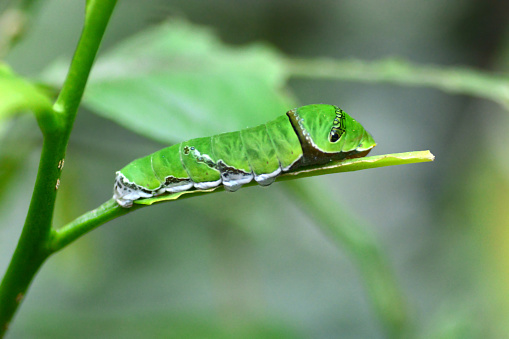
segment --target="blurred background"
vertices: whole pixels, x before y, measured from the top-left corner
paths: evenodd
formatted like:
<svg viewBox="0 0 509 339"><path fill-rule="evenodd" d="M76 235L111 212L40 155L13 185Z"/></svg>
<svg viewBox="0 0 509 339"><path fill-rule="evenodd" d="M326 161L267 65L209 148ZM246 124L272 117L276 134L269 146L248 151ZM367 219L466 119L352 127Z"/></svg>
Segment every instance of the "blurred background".
<svg viewBox="0 0 509 339"><path fill-rule="evenodd" d="M282 182L267 188L251 187L232 194L220 193L156 205L119 218L91 232L48 260L36 278L9 332L10 338L118 337L275 338L382 338L390 336L372 306L365 282L351 256L318 227L318 221L293 199ZM496 102L466 96L448 94L436 89L291 76L282 89L289 101L299 104L324 103L338 104L370 130L378 144L371 155L430 149L437 159L433 162L303 179L298 183L315 190L335 215L337 209L374 236L394 277L412 328L412 338L500 338L508 336L509 295L509 192L507 151L509 112ZM507 72L509 3L494 0L408 1L343 0L277 1L120 0L104 39L100 55L124 40L169 18L185 19L194 24L210 27L224 42L240 49L252 42L265 42L287 57L377 60L395 56L419 64L468 67L498 73ZM111 198L114 173L132 160L163 148L166 143L151 140L93 112L88 105L79 112L70 142L58 198L55 225L62 225ZM17 73L37 79L55 59L69 60L79 38L84 8L83 1L41 0L27 36L4 59ZM18 239L30 199L38 163L41 138L32 116L23 116L10 123L4 147L23 147L24 157L14 168L12 178L0 188L0 272L5 271ZM191 132L185 139L247 127L226 122ZM257 124L286 111L264 112ZM239 105L232 96L232 107Z"/></svg>

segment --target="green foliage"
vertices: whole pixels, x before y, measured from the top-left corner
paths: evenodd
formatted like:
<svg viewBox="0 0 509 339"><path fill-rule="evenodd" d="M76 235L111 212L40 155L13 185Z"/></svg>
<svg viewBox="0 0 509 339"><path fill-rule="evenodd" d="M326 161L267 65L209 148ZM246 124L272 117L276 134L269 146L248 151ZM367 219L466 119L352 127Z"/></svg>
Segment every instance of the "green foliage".
<svg viewBox="0 0 509 339"><path fill-rule="evenodd" d="M154 27L129 39L102 55L96 64L85 93L84 104L96 113L146 137L166 143L172 143L200 136L210 135L263 123L296 105L282 88L286 79L280 63L281 57L269 46L258 44L234 48L224 44L208 29L195 26L180 20L165 23ZM55 84L65 72L65 66L59 63L51 66L45 73L43 78Z"/></svg>
<svg viewBox="0 0 509 339"><path fill-rule="evenodd" d="M51 102L47 95L42 91L38 89L29 81L13 73L8 67L8 66L0 62L0 130L3 130L5 123L17 113L24 111L32 111L37 114L47 111L51 109Z"/></svg>

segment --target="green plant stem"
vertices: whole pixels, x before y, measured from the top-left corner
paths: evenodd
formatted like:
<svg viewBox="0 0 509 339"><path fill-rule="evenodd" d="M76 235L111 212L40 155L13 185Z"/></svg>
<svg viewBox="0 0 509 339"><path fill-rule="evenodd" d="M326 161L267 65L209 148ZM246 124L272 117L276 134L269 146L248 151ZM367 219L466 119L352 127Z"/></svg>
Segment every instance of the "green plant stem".
<svg viewBox="0 0 509 339"><path fill-rule="evenodd" d="M387 263L385 258L372 234L359 222L351 218L348 213L341 211L337 204L332 203L321 194L327 190L315 186L311 189L302 182L291 182L284 186L290 192L290 196L315 220L324 233L340 248L345 250L354 261L362 276L376 314L382 325L390 338L407 338L411 327L404 302L404 298Z"/></svg>
<svg viewBox="0 0 509 339"><path fill-rule="evenodd" d="M391 59L369 62L357 60L313 59L286 59L284 63L288 76L321 79L344 80L367 82L383 82L404 85L433 87L451 93L471 95L486 99L492 100L499 103L509 110L509 77L505 75L496 75L465 68L448 68L436 66L418 65L402 60Z"/></svg>
<svg viewBox="0 0 509 339"><path fill-rule="evenodd" d="M55 201L60 179L62 164L71 130L84 89L91 68L108 22L117 0L88 0L86 8L85 24L67 77L60 94L54 106L56 119L38 119L44 138L39 167L31 201L21 236L6 273L0 285L0 338L4 335L8 328L9 324L35 275L42 264L51 253L48 243L52 238L51 226Z"/></svg>
<svg viewBox="0 0 509 339"><path fill-rule="evenodd" d="M56 252L80 237L86 233L111 220L143 207L143 205L135 205L131 208L128 209L120 207L115 200L111 199L97 208L88 212L87 212L70 223L57 230L53 231L52 239L49 245L50 252Z"/></svg>
<svg viewBox="0 0 509 339"><path fill-rule="evenodd" d="M45 240L49 237L54 201L56 194L55 184L58 177L56 173L57 167L52 165L58 163L56 150L61 151L60 140L53 140L49 138L44 138L38 173L29 209L19 241L14 254L0 286L0 337L4 334L12 317L24 296L33 278L40 267L49 254L45 246ZM47 180L49 178L54 180Z"/></svg>

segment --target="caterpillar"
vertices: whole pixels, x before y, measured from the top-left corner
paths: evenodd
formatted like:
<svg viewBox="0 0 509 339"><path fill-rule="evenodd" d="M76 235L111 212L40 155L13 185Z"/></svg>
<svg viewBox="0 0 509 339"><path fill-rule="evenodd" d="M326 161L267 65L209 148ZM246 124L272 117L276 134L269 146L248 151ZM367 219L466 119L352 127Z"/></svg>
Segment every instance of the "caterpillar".
<svg viewBox="0 0 509 339"><path fill-rule="evenodd" d="M292 109L284 115L264 124L254 127L207 137L197 138L170 146L145 157L135 160L116 173L113 198L124 208L130 208L134 200L190 190L206 190L222 184L227 191L235 191L254 179L261 186L270 185L282 173L295 171L300 168L325 164L331 161L366 156L376 144L371 135L355 120L337 106L322 104L315 104Z"/></svg>

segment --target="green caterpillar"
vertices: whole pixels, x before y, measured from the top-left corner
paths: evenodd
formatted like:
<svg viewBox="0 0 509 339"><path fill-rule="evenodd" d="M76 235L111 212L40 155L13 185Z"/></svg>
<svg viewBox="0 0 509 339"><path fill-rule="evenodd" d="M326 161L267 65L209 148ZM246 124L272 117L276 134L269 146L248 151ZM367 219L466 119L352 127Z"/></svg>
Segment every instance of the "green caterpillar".
<svg viewBox="0 0 509 339"><path fill-rule="evenodd" d="M131 207L134 200L152 197L167 193L175 193L192 189L203 190L215 187L222 184L227 191L234 191L253 180L263 186L270 185L281 172L291 172L303 167L321 165L334 160L366 156L376 144L370 134L356 121L338 107L333 105L315 104L292 109L282 116L265 124L243 130L215 135L211 137L197 138L168 147L143 158L135 160L116 173L113 198L124 208Z"/></svg>

